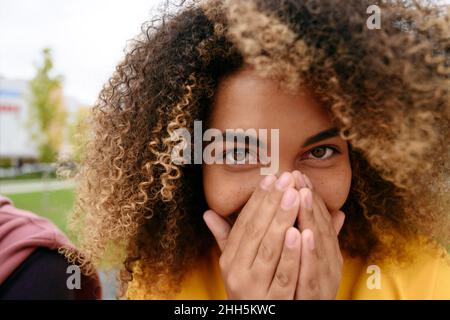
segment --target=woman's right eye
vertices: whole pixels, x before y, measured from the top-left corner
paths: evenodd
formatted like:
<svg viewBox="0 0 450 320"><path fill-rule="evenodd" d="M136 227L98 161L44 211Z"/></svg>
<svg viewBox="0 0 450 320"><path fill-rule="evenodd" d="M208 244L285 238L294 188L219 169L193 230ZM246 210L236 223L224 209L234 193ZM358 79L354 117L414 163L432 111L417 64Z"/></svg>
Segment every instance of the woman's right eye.
<svg viewBox="0 0 450 320"><path fill-rule="evenodd" d="M225 164L234 165L238 165L257 164L258 162L258 158L252 153L247 149L243 148L234 148L224 153L224 158Z"/></svg>

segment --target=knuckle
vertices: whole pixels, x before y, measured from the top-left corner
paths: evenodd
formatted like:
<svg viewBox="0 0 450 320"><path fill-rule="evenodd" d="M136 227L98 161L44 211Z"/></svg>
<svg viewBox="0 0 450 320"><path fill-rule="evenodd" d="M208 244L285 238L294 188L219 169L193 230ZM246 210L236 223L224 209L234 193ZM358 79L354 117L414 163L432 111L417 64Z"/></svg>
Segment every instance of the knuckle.
<svg viewBox="0 0 450 320"><path fill-rule="evenodd" d="M313 293L318 292L319 286L318 280L314 277L311 277L311 278L307 280L307 287L309 291Z"/></svg>
<svg viewBox="0 0 450 320"><path fill-rule="evenodd" d="M253 238L258 236L260 232L256 225L253 221L249 221L245 223L245 233L246 233L248 237Z"/></svg>
<svg viewBox="0 0 450 320"><path fill-rule="evenodd" d="M266 243L261 243L261 245L259 249L259 254L262 260L267 262L272 260L274 256L274 250L271 246Z"/></svg>
<svg viewBox="0 0 450 320"><path fill-rule="evenodd" d="M283 271L277 271L275 275L275 280L278 285L279 286L285 288L283 287L287 287L290 282L290 279L287 273Z"/></svg>

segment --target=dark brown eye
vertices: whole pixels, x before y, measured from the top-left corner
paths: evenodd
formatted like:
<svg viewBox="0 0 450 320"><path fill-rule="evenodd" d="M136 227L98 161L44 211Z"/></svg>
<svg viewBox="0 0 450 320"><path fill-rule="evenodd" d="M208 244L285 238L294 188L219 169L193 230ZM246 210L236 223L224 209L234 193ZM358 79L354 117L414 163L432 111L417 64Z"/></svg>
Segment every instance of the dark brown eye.
<svg viewBox="0 0 450 320"><path fill-rule="evenodd" d="M322 158L326 153L326 151L327 147L316 147L318 148L314 148L311 152L312 155L317 158Z"/></svg>
<svg viewBox="0 0 450 320"><path fill-rule="evenodd" d="M234 160L238 162L245 161L246 157L246 153L247 154L245 150L237 150L237 149L233 151Z"/></svg>
<svg viewBox="0 0 450 320"><path fill-rule="evenodd" d="M314 160L326 160L334 156L340 152L333 147L324 145L325 146L319 146L312 149L308 152L306 158L309 159L307 158Z"/></svg>
<svg viewBox="0 0 450 320"><path fill-rule="evenodd" d="M236 148L225 152L224 157L226 164L233 165L254 164L256 164L258 159L257 158L253 153L246 149L240 148Z"/></svg>

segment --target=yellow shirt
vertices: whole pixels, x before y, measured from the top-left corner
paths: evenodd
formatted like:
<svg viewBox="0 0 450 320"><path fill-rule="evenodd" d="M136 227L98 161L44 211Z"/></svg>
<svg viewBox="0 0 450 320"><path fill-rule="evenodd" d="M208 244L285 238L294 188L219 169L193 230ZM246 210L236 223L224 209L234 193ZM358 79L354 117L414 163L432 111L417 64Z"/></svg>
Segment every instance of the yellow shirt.
<svg viewBox="0 0 450 320"><path fill-rule="evenodd" d="M450 263L448 257L442 257L438 251L417 250L416 259L410 265L385 267L369 263L370 259L366 262L359 258L352 258L344 253L344 261L342 279L336 299L450 299ZM227 297L218 263L220 252L218 247L214 246L210 254L200 261L196 267L188 273L182 286L182 291L173 299L227 299Z"/></svg>

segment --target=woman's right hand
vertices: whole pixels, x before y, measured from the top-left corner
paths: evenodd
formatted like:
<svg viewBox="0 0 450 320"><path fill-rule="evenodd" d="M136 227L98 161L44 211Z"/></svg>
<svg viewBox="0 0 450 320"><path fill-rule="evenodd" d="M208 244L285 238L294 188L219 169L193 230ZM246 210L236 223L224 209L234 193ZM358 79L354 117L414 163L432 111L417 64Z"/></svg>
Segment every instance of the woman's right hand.
<svg viewBox="0 0 450 320"><path fill-rule="evenodd" d="M205 211L204 220L214 236L222 252L219 262L222 275L229 299L294 299L299 274L301 247L301 236L299 230L293 226L297 218L300 202L299 192L295 188L295 182L292 173L285 172L278 179L271 175L264 178L254 192L242 210L232 228L226 220L212 210Z"/></svg>

